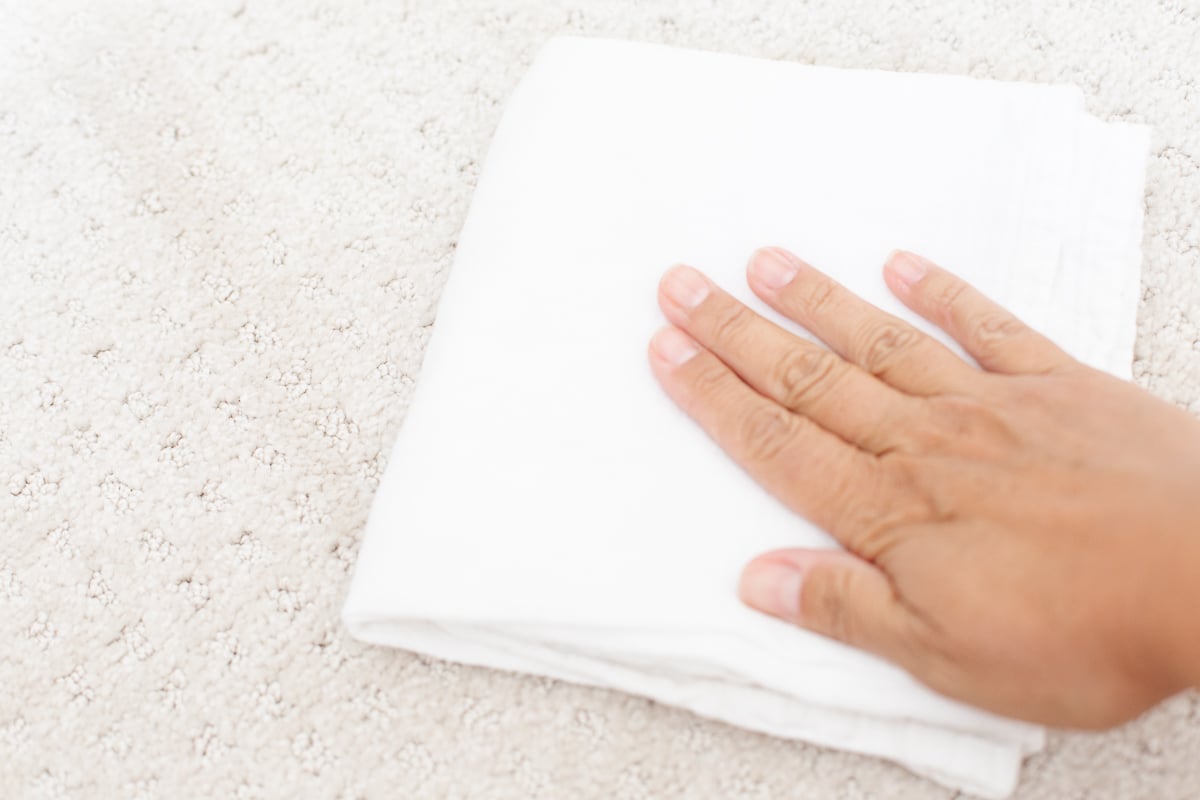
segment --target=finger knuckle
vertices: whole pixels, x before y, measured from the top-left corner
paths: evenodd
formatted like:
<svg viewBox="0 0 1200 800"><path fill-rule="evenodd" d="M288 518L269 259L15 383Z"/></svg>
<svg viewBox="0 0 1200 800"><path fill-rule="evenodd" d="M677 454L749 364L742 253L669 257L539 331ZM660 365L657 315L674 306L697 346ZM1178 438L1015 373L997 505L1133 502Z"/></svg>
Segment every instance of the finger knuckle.
<svg viewBox="0 0 1200 800"><path fill-rule="evenodd" d="M834 522L836 533L855 553L872 560L883 557L903 540L905 530L914 523L929 519L932 514L928 500L918 486L896 479L894 467L889 464L886 469L882 466L876 466L860 478L853 487L846 487L838 497L838 513Z"/></svg>
<svg viewBox="0 0 1200 800"><path fill-rule="evenodd" d="M838 365L838 360L833 354L818 347L796 347L775 365L775 381L781 402L792 409L813 404L816 395L826 389L831 382Z"/></svg>
<svg viewBox="0 0 1200 800"><path fill-rule="evenodd" d="M900 526L897 522L897 517L902 516L893 509L884 509L873 503L860 501L846 504L843 508L837 524L837 529L855 552L867 558L874 559L885 555L899 540Z"/></svg>
<svg viewBox="0 0 1200 800"><path fill-rule="evenodd" d="M710 330L714 340L720 344L732 344L744 336L751 321L751 313L739 303L733 302L718 311L712 319Z"/></svg>
<svg viewBox="0 0 1200 800"><path fill-rule="evenodd" d="M830 312L836 300L838 286L834 282L826 278L822 278L813 282L808 291L802 298L802 306L811 319L823 316Z"/></svg>
<svg viewBox="0 0 1200 800"><path fill-rule="evenodd" d="M709 402L718 397L725 391L728 380L727 370L722 364L714 363L695 371L691 380L691 393L704 401Z"/></svg>
<svg viewBox="0 0 1200 800"><path fill-rule="evenodd" d="M921 428L923 438L921 450L928 453L952 454L977 458L993 458L1019 451L1024 444L1017 425L1009 409L1023 405L1028 408L1039 400L1031 396L1025 404L1015 399L1018 395L1011 395L1015 402L988 402L974 397L946 396L931 400L931 413L938 424ZM1014 392L1010 382L1005 391Z"/></svg>
<svg viewBox="0 0 1200 800"><path fill-rule="evenodd" d="M885 459L879 470L887 476L880 481L885 480L893 496L902 499L889 504L888 525L896 529L916 523L944 521L949 514L939 501L939 495L935 490L940 481L940 477L931 477L929 467L924 458L896 453Z"/></svg>
<svg viewBox="0 0 1200 800"><path fill-rule="evenodd" d="M788 443L794 432L794 422L792 416L784 409L773 404L769 404L751 410L742 417L740 429L740 438L747 457L756 462L767 462L776 459Z"/></svg>
<svg viewBox="0 0 1200 800"><path fill-rule="evenodd" d="M949 320L955 317L964 298L968 288L964 282L956 280L948 280L935 290L932 300L932 305L935 315L942 320Z"/></svg>
<svg viewBox="0 0 1200 800"><path fill-rule="evenodd" d="M1021 336L1026 330L1024 324L1010 314L999 312L986 314L974 322L971 332L972 350L980 355L986 356L994 354L1015 338Z"/></svg>
<svg viewBox="0 0 1200 800"><path fill-rule="evenodd" d="M915 347L921 339L921 335L916 329L898 322L886 322L869 325L860 338L860 344L857 350L859 363L870 373L877 375L887 372L901 355Z"/></svg>
<svg viewBox="0 0 1200 800"><path fill-rule="evenodd" d="M850 570L830 567L819 567L812 570L805 580L801 600L801 615L804 620L817 627L821 633L839 641L853 644L856 640L856 627L850 605L850 599L853 595L855 575Z"/></svg>

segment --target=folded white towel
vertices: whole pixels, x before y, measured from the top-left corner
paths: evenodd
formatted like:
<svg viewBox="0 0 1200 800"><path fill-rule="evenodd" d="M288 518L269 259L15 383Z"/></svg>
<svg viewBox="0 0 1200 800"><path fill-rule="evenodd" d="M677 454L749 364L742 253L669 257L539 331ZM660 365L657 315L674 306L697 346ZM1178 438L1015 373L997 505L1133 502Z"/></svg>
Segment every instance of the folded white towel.
<svg viewBox="0 0 1200 800"><path fill-rule="evenodd" d="M880 280L881 261L896 246L918 251L958 272L1089 363L1128 375L1137 299L1145 129L1090 120L1077 90L942 77L834 70L639 44L570 38L548 43L508 105L480 180L414 399L376 498L343 616L353 636L455 660L622 689L757 730L893 759L952 786L994 797L1012 791L1023 755L1042 747L1042 729L982 713L936 695L891 665L756 613L739 604L734 591L741 565L762 550L783 546L836 546L826 535L781 507L717 449L660 391L646 364L646 342L662 320L654 302L657 280L672 262L692 263L754 307L777 319L744 288L744 263L755 247L772 244L790 248L877 305L911 320Z"/></svg>

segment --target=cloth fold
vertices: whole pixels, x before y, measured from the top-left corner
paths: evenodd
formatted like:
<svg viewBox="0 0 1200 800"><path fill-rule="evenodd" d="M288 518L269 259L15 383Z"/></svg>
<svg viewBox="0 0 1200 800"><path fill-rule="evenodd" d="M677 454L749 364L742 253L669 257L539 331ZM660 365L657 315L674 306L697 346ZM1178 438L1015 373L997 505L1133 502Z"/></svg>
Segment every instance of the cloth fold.
<svg viewBox="0 0 1200 800"><path fill-rule="evenodd" d="M1042 747L1042 729L990 715L938 696L890 664L753 612L739 603L733 590L742 564L761 551L782 546L838 546L826 534L788 512L736 467L662 394L645 365L646 342L662 321L654 302L657 279L672 262L691 263L766 316L802 333L756 300L744 284L744 263L756 246L787 246L870 301L949 341L888 294L879 272L891 248L911 248L956 271L1087 363L1128 377L1139 283L1142 199L1148 130L1088 118L1078 90L950 77L830 69L608 40L561 38L547 43L508 103L477 188L414 398L377 493L344 610L344 620L356 638L449 659L628 691L755 730L891 759L953 787L994 798L1013 791L1023 756Z"/></svg>

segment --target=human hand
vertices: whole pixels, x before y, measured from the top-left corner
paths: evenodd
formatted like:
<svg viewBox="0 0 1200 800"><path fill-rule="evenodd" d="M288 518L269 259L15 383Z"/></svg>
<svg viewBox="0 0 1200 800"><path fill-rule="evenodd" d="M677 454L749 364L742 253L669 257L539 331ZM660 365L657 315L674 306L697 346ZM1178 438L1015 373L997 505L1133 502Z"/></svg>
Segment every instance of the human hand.
<svg viewBox="0 0 1200 800"><path fill-rule="evenodd" d="M751 311L690 267L673 267L660 283L659 304L671 324L651 340L650 365L669 395L759 482L787 506L832 534L847 550L786 549L758 556L743 572L739 593L750 606L894 661L938 692L1002 714L1066 727L1101 728L1129 719L1170 694L1200 683L1200 421L1128 383L1082 365L962 281L914 254L895 252L884 269L886 283L905 304L949 333L980 365L970 365L931 337L870 305L784 250L757 251L748 268L749 285L764 301L823 340L829 350L794 336Z"/></svg>

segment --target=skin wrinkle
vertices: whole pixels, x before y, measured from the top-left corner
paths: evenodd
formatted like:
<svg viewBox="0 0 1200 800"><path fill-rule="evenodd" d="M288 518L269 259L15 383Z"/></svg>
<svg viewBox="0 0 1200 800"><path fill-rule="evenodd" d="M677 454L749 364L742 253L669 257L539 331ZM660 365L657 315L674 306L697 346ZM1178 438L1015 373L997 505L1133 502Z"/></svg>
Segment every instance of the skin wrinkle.
<svg viewBox="0 0 1200 800"><path fill-rule="evenodd" d="M964 338L965 331L954 313L955 307L962 299L965 293L969 291L966 283L952 282L942 286L932 301L932 315L941 326L957 339Z"/></svg>
<svg viewBox="0 0 1200 800"><path fill-rule="evenodd" d="M921 339L920 333L909 326L889 322L864 325L865 331L860 338L861 344L856 350L860 355L858 359L866 371L884 379L896 366L896 362L899 357L910 352Z"/></svg>
<svg viewBox="0 0 1200 800"><path fill-rule="evenodd" d="M662 281L663 306L669 318L687 326L698 342L709 345L717 357L761 396L778 402L801 416L829 420L829 409L840 403L877 404L881 408L896 405L901 398L900 394L880 384L824 347L796 339L779 327L765 321L717 287L711 287L699 304L685 312L676 301L680 283L691 284L706 280L684 267L673 267ZM858 423L828 427L831 433L867 452L874 452L887 447L892 436L879 426L880 414L857 415ZM759 369L757 365L765 346L780 354L767 370Z"/></svg>
<svg viewBox="0 0 1200 800"><path fill-rule="evenodd" d="M893 426L889 425L885 418L880 415L869 422L867 430L863 435L863 442L871 445L869 450L874 457L881 462L888 456L896 453L909 451L912 446L913 439L909 430L900 435L895 434ZM914 422L914 415L909 413L906 418L910 425Z"/></svg>
<svg viewBox="0 0 1200 800"><path fill-rule="evenodd" d="M1025 325L1009 313L992 313L981 318L971 334L974 349L986 354L993 348L1003 348L1004 344L1014 338L1023 335L1026 331Z"/></svg>
<svg viewBox="0 0 1200 800"><path fill-rule="evenodd" d="M807 324L807 322L824 316L835 303L838 288L832 280L823 277L815 282L809 293L799 307L805 312L805 320L801 320L801 324Z"/></svg>
<svg viewBox="0 0 1200 800"><path fill-rule="evenodd" d="M714 363L697 372L691 383L691 391L689 391L689 405L694 406L698 398L705 397L715 399L723 393L729 391L725 378L725 371L719 363Z"/></svg>
<svg viewBox="0 0 1200 800"><path fill-rule="evenodd" d="M743 598L765 612L795 617L763 579L806 587L800 625L894 659L925 683L952 697L1022 719L1091 728L1119 723L1186 685L1200 683L1200 647L1179 647L1178 631L1198 623L1159 587L1158 574L1176 574L1175 586L1191 585L1177 550L1200 564L1200 512L1193 488L1172 465L1200 474L1200 423L1121 381L1084 367L962 281L924 261L909 283L886 278L911 308L946 325L981 368L967 364L937 342L867 304L806 264L774 291L755 281L751 260L750 283L770 305L808 326L832 351L793 338L717 289L686 316L662 297L667 316L710 348L702 368L655 369L660 380L777 499L831 533L846 551L791 549L766 554L748 565L742 579Z"/></svg>
<svg viewBox="0 0 1200 800"><path fill-rule="evenodd" d="M760 464L767 464L776 460L793 437L795 417L778 406L764 405L747 413L738 426L738 434L747 448L747 459Z"/></svg>
<svg viewBox="0 0 1200 800"><path fill-rule="evenodd" d="M781 403L795 412L806 406L815 406L818 400L826 398L835 389L834 382L838 381L843 373L837 369L840 361L826 351L815 348L798 348L781 357L775 368L774 382L779 388Z"/></svg>
<svg viewBox="0 0 1200 800"><path fill-rule="evenodd" d="M851 333L859 333L854 320L862 327L876 326L885 322L907 329L917 337L917 345L909 352L895 356L896 366L883 377L893 390L916 397L922 397L958 387L977 374L977 370L962 361L946 347L924 335L901 320L880 312L831 279L793 257L792 261L800 266L795 279L777 291L764 286L755 279L755 266L762 256L758 254L751 259L748 269L751 285L759 296L783 314L795 319L828 344L831 350L853 362L861 362L861 345ZM813 289L805 285L806 281L818 283L828 295L823 312L815 315L809 307Z"/></svg>
<svg viewBox="0 0 1200 800"><path fill-rule="evenodd" d="M719 311L711 324L712 337L715 341L730 346L746 336L748 328L751 322L751 312L740 304L733 304Z"/></svg>
<svg viewBox="0 0 1200 800"><path fill-rule="evenodd" d="M872 462L868 482L859 481L855 486L845 486L843 490L848 496L844 499L835 495L830 504L844 507L843 516L839 517L837 526L831 529L839 533L838 537L851 550L872 563L898 541L897 532L908 526L930 521L927 509L919 500L898 492L894 473L887 472L877 460ZM859 501L859 497L878 498L875 503L866 503ZM878 502L885 497L888 502Z"/></svg>

